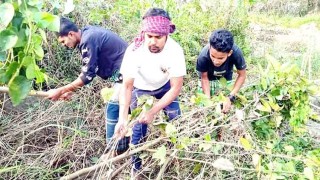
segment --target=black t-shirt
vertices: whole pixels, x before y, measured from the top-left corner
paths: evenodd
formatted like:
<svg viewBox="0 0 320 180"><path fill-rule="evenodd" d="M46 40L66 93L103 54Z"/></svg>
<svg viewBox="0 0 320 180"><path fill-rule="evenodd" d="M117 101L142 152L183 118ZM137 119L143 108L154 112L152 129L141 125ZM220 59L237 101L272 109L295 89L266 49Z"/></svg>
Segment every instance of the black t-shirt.
<svg viewBox="0 0 320 180"><path fill-rule="evenodd" d="M116 34L109 30L99 27L92 26L88 26L81 30L81 39L80 43L78 47L82 55L82 64L83 66L81 71L82 73L80 76L81 80L86 84L90 83L96 75L104 79L111 77L113 73L119 70L121 65L124 54L128 44Z"/></svg>
<svg viewBox="0 0 320 180"><path fill-rule="evenodd" d="M237 70L242 70L246 68L246 64L242 52L239 48L239 47L234 44L233 49L232 47L233 52L220 67L215 67L210 57L210 53L209 50L210 46L208 43L202 50L199 56L198 56L196 69L200 72L208 72L208 77L210 81L219 79L222 77L227 78L225 79L229 81L232 80L233 68L234 64L236 66Z"/></svg>

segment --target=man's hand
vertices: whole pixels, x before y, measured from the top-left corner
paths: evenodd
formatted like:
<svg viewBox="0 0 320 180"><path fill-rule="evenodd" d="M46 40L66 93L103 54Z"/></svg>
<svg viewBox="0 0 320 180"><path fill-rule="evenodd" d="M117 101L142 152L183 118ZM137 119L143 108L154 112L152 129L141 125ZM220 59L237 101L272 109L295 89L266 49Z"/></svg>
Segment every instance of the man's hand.
<svg viewBox="0 0 320 180"><path fill-rule="evenodd" d="M114 137L118 139L122 139L127 133L128 131L127 127L127 123L124 121L120 121L116 124L114 132Z"/></svg>
<svg viewBox="0 0 320 180"><path fill-rule="evenodd" d="M48 91L47 90L48 95L47 99L49 99L55 101L59 99L62 94L62 90L58 88L59 89L52 89Z"/></svg>
<svg viewBox="0 0 320 180"><path fill-rule="evenodd" d="M149 111L144 113L143 113L140 119L139 118L139 123L148 124L149 124L153 121L154 117L154 114Z"/></svg>
<svg viewBox="0 0 320 180"><path fill-rule="evenodd" d="M228 113L231 107L231 102L229 98L225 98L227 99L223 102L223 107L222 112L224 113Z"/></svg>
<svg viewBox="0 0 320 180"><path fill-rule="evenodd" d="M68 101L72 98L73 92L67 92L63 94L62 94L59 99Z"/></svg>

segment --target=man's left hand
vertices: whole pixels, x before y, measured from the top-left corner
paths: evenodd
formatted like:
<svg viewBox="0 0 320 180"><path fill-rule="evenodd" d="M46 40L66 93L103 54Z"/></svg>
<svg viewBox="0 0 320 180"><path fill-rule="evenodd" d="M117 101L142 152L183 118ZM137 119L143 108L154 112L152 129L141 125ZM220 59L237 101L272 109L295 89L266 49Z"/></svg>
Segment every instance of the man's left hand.
<svg viewBox="0 0 320 180"><path fill-rule="evenodd" d="M152 122L154 118L154 114L150 112L145 112L145 114L144 112L139 120L139 123L148 124Z"/></svg>
<svg viewBox="0 0 320 180"><path fill-rule="evenodd" d="M229 98L226 98L226 99L223 104L223 107L222 112L224 113L228 113L231 107L231 102Z"/></svg>

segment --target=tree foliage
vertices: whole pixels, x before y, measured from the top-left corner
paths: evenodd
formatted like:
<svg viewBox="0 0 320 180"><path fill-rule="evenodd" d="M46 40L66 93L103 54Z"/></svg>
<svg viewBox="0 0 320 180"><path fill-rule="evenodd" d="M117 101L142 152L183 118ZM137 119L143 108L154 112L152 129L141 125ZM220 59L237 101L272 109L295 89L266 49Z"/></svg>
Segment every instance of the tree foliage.
<svg viewBox="0 0 320 180"><path fill-rule="evenodd" d="M58 16L42 11L43 5L43 1L37 0L24 0L20 1L7 1L4 3L0 4L0 37L1 41L0 46L0 63L1 67L0 72L0 84L9 86L9 94L14 105L18 104L25 98L32 87L32 83L42 83L47 79L47 75L41 70L36 62L42 60L45 54L42 46L46 41L46 35L45 30L58 31L60 22Z"/></svg>

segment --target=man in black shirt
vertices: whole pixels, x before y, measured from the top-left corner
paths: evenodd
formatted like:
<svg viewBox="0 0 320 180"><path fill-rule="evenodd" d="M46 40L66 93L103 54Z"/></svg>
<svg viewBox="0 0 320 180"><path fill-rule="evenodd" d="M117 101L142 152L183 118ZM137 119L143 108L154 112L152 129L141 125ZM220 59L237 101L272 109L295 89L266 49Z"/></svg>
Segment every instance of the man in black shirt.
<svg viewBox="0 0 320 180"><path fill-rule="evenodd" d="M55 100L68 98L70 93L83 86L91 82L96 75L104 79L110 79L115 82L114 86L116 91L111 100L107 103L106 112L107 139L110 140L113 134L114 128L118 120L119 113L118 92L121 86L122 78L119 72L124 54L128 45L127 43L116 34L109 30L100 27L88 26L80 30L75 24L68 19L62 17L60 20L60 30L58 36L58 40L61 44L70 48L78 48L82 56L82 65L81 73L78 78L69 84L66 85L59 88L48 91L48 99Z"/></svg>
<svg viewBox="0 0 320 180"><path fill-rule="evenodd" d="M233 69L234 64L238 75L231 91L228 97L224 103L222 111L225 113L229 111L231 104L235 99L235 95L239 90L245 81L246 77L246 64L242 52L237 45L234 44L233 36L230 31L222 29L218 29L212 33L209 40L211 42L203 48L197 60L197 64L196 68L200 75L200 80L199 84L201 88L202 92L210 98L215 92L219 85L219 79L223 77L230 83L232 81Z"/></svg>

